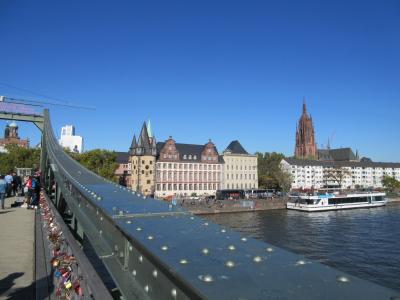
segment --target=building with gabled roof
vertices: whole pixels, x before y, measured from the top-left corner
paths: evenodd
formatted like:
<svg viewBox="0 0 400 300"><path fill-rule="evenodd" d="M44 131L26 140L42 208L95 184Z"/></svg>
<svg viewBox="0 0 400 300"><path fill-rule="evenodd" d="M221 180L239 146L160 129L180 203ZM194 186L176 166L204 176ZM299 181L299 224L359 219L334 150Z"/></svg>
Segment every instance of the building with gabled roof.
<svg viewBox="0 0 400 300"><path fill-rule="evenodd" d="M150 122L143 124L139 137L133 136L129 152L129 158L127 165L120 161L119 176L123 171L127 178L127 186L146 195L153 195L160 198L180 196L206 196L215 195L217 190L226 188L233 189L256 189L258 185L257 164L257 156L249 154L237 140L231 142L221 156L214 143L210 140L204 144L195 144L177 143L171 136L164 142L157 142L151 128ZM119 157L125 156L119 153Z"/></svg>
<svg viewBox="0 0 400 300"><path fill-rule="evenodd" d="M205 144L190 144L176 143L174 139L170 136L167 141L157 143L156 181L156 185L155 196L164 198L171 196L189 196L194 195L198 196L207 195L215 195L216 191L221 188L221 176L223 160L219 155L214 143L210 140Z"/></svg>
<svg viewBox="0 0 400 300"><path fill-rule="evenodd" d="M224 189L258 189L258 167L257 156L249 154L240 143L238 140L233 140L227 147L223 152L221 156L222 156L224 162L222 176L223 176L222 187Z"/></svg>

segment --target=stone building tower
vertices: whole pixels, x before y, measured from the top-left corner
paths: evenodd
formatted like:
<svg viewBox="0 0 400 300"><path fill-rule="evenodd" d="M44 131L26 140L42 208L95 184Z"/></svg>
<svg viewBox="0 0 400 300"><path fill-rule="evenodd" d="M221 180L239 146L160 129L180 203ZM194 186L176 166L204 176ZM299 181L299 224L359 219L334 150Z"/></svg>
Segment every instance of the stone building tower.
<svg viewBox="0 0 400 300"><path fill-rule="evenodd" d="M295 158L304 158L317 159L317 146L315 140L314 129L312 119L312 117L308 115L306 105L303 101L303 112L300 118L299 123L296 129L296 135Z"/></svg>
<svg viewBox="0 0 400 300"><path fill-rule="evenodd" d="M156 156L157 152L156 147L156 140L150 128L144 123L140 134L137 140L134 134L129 153L129 161L131 164L131 175L128 183L128 187L145 195L154 195L155 187L155 176Z"/></svg>

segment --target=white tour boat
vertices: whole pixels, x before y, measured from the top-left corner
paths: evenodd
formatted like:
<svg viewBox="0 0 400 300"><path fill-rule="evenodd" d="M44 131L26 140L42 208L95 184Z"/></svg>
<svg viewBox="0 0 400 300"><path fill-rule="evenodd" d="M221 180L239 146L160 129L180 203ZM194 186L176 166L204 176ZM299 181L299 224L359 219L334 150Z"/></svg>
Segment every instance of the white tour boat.
<svg viewBox="0 0 400 300"><path fill-rule="evenodd" d="M315 211L319 211L336 210L347 209L364 208L377 207L386 205L387 201L385 193L375 192L370 192L368 193L342 194L326 194L311 196L300 196L291 202L287 202L287 209L291 209L295 210L312 212Z"/></svg>

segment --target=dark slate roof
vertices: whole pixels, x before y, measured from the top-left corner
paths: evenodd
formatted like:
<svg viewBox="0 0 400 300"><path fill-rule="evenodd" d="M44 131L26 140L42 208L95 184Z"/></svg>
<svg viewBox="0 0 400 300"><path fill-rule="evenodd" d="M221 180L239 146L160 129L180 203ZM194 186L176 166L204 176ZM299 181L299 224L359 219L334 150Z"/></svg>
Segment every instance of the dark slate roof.
<svg viewBox="0 0 400 300"><path fill-rule="evenodd" d="M248 153L243 147L238 140L235 140L231 142L225 150L224 152L231 152L233 154L247 154L248 156Z"/></svg>
<svg viewBox="0 0 400 300"><path fill-rule="evenodd" d="M116 156L116 162L119 164L124 164L128 163L129 159L129 153L127 152L115 152Z"/></svg>
<svg viewBox="0 0 400 300"><path fill-rule="evenodd" d="M322 149L318 150L318 156L319 160L324 160L343 161L351 161L358 160L358 159L354 153L351 148L339 148L335 149Z"/></svg>
<svg viewBox="0 0 400 300"><path fill-rule="evenodd" d="M201 160L201 154L205 146L205 145L188 144L176 143L175 142L175 146L178 151L180 155L180 159L183 160L183 155L193 155L191 160L187 159L188 162L192 161L196 161L200 162ZM159 156L160 151L161 151L165 144L165 142L157 142L157 156ZM214 149L218 155L218 150L214 145ZM196 155L196 159L192 159L195 154Z"/></svg>
<svg viewBox="0 0 400 300"><path fill-rule="evenodd" d="M384 168L400 168L400 163L381 162L363 161L327 161L311 160L291 158L285 158L283 159L291 165L304 166L312 166L335 167L370 167L375 168L379 167Z"/></svg>

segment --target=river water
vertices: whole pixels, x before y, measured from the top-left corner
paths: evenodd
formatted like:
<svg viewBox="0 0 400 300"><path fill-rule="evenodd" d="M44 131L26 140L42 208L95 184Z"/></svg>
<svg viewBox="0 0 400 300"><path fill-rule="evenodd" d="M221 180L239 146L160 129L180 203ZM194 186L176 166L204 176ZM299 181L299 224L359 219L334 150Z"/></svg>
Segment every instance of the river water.
<svg viewBox="0 0 400 300"><path fill-rule="evenodd" d="M208 215L207 218L221 224L229 227L244 234L270 243L274 245L305 256L316 261L329 265L335 268L348 273L393 289L400 290L400 202L378 208L306 213L302 212L285 210L272 210L260 212L237 213L214 215Z"/></svg>

